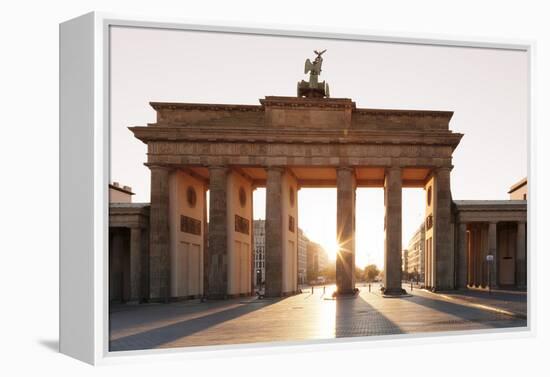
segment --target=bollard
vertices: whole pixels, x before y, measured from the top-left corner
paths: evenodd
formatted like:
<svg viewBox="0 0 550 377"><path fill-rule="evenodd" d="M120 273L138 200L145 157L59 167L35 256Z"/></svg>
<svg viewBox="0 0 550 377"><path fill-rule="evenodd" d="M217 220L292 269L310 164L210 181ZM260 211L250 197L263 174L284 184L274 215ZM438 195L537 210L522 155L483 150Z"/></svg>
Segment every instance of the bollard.
<svg viewBox="0 0 550 377"><path fill-rule="evenodd" d="M311 294L315 293L314 292L314 286L312 286L311 289Z"/></svg>
<svg viewBox="0 0 550 377"><path fill-rule="evenodd" d="M370 282L368 286L369 292L371 292L371 284Z"/></svg>
<svg viewBox="0 0 550 377"><path fill-rule="evenodd" d="M413 289L413 283L411 280L411 292Z"/></svg>

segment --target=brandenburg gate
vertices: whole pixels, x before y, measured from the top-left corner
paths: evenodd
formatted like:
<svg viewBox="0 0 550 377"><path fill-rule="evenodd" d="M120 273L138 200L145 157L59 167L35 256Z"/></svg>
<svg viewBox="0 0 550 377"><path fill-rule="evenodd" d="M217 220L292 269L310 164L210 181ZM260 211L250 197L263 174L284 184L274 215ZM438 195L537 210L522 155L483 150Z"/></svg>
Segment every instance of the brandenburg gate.
<svg viewBox="0 0 550 377"><path fill-rule="evenodd" d="M258 187L266 187L266 264L265 297L279 297L297 293L298 191L302 187L337 187L336 235L340 246L336 264L337 293L342 295L355 293L355 233L355 210L369 212L369 208L356 208L355 195L357 187L383 187L385 210L385 252L384 295L401 295L402 209L402 187L424 187L426 194L426 285L438 289L453 289L455 284L450 178L452 155L462 136L449 130L449 121L454 113L445 111L359 109L350 98L329 98L328 85L318 81L322 53L317 53L315 62L306 61L306 72L310 71L310 81L299 83L297 97L266 96L258 105L235 105L180 103L150 103L157 115L156 122L143 127L129 127L136 137L147 144L147 165L151 172L150 234L149 275L149 299L154 300L188 297L224 298L253 294L254 265L253 236L253 190ZM209 193L208 217L207 212L207 189Z"/></svg>

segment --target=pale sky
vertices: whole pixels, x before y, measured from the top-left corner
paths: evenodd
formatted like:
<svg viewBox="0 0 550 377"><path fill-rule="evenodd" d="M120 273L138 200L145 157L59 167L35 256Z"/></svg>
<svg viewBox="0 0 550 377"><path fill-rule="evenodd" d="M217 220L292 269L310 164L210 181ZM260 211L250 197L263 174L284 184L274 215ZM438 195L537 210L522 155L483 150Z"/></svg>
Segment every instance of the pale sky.
<svg viewBox="0 0 550 377"><path fill-rule="evenodd" d="M326 49L321 78L330 84L331 98L352 98L360 108L446 110L455 112L449 126L453 131L465 134L454 154L451 184L453 199L508 199L508 188L527 174L528 61L526 52L504 50L432 46L268 36L130 28L113 28L112 32L111 71L111 180L133 187L135 202L149 202L149 171L143 164L146 160L146 146L128 130L127 126L144 126L155 121L155 111L148 105L149 101L243 104L259 104L258 99L271 95L296 97L296 82L308 78L303 72L305 58L314 58L313 49ZM359 267L373 262L383 269L383 224L384 210L382 189L361 189L357 191L356 216L356 262ZM300 189L299 194L299 225L311 239L329 248L335 243L336 189ZM424 194L422 189L403 189L403 248L407 247L408 241L423 220ZM265 189L257 189L254 198L254 218L265 218Z"/></svg>

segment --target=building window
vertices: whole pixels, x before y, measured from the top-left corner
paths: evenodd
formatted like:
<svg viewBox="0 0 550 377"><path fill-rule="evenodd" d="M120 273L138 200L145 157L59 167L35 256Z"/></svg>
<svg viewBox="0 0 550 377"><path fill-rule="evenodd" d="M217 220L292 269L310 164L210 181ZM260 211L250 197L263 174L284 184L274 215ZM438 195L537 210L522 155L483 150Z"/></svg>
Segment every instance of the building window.
<svg viewBox="0 0 550 377"><path fill-rule="evenodd" d="M190 186L187 189L186 196L187 202L190 208L194 208L196 206L197 196L194 187Z"/></svg>
<svg viewBox="0 0 550 377"><path fill-rule="evenodd" d="M242 208L244 208L246 204L247 198L245 189L241 186L239 189L239 201Z"/></svg>
<svg viewBox="0 0 550 377"><path fill-rule="evenodd" d="M432 228L433 224L433 216L430 214L426 219L426 230L428 230Z"/></svg>

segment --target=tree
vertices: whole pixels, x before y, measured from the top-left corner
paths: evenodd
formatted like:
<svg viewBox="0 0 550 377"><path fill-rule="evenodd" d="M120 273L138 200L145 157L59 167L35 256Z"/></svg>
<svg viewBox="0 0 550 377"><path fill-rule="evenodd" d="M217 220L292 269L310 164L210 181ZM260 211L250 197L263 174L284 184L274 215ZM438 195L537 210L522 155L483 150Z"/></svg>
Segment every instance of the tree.
<svg viewBox="0 0 550 377"><path fill-rule="evenodd" d="M375 264L371 264L367 266L366 266L364 270L364 275L367 281L370 282L374 281L376 277L380 274L380 271Z"/></svg>
<svg viewBox="0 0 550 377"><path fill-rule="evenodd" d="M355 267L355 280L358 281L363 281L365 277L364 272L365 271L359 268L360 267Z"/></svg>

